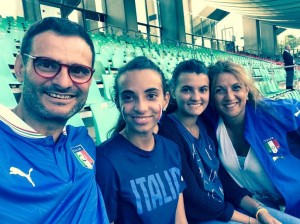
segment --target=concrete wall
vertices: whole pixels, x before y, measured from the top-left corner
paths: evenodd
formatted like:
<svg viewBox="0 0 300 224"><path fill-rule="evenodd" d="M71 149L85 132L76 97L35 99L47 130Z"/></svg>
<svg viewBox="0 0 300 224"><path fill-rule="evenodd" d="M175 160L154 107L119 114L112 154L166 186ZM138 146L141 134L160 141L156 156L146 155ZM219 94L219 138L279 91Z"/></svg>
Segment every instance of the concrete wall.
<svg viewBox="0 0 300 224"><path fill-rule="evenodd" d="M256 20L243 17L243 21L244 39L244 50L247 52L253 53L257 54L261 50L260 41L260 35L259 22Z"/></svg>
<svg viewBox="0 0 300 224"><path fill-rule="evenodd" d="M186 35L185 26L184 5L183 0L176 0L177 17L178 19L177 29L179 37L178 40L182 42L186 42Z"/></svg>
<svg viewBox="0 0 300 224"><path fill-rule="evenodd" d="M110 25L123 28L126 28L126 20L125 13L124 0L107 0L106 3L107 14L106 25ZM118 31L118 29L116 29L112 31L115 33L119 32Z"/></svg>
<svg viewBox="0 0 300 224"><path fill-rule="evenodd" d="M106 6L107 14L106 25L110 25L123 28L123 29L127 29L131 30L138 31L137 20L136 10L135 5L135 0L109 0L107 1L106 2ZM121 31L117 29L116 29L115 28L114 33Z"/></svg>
<svg viewBox="0 0 300 224"><path fill-rule="evenodd" d="M165 1L160 1L161 19L161 24L163 28L161 34L162 37L168 39L174 40L178 40L184 42L185 42L185 33L184 22L183 5L181 0L163 0Z"/></svg>
<svg viewBox="0 0 300 224"><path fill-rule="evenodd" d="M161 19L161 24L162 28L161 35L164 38L174 40L178 40L184 42L186 41L185 37L184 18L183 5L182 0L165 0L159 2ZM138 31L137 18L135 3L135 0L107 0L106 3L107 13L107 17L106 24L109 25L120 27L131 30ZM151 10L154 11L149 4L149 12L151 16Z"/></svg>
<svg viewBox="0 0 300 224"><path fill-rule="evenodd" d="M275 54L276 48L276 38L275 27L272 25L265 22L247 18L243 17L244 42L244 50L247 52L252 53L259 54L265 57L272 56Z"/></svg>
<svg viewBox="0 0 300 224"><path fill-rule="evenodd" d="M270 56L275 54L276 44L276 36L274 26L270 24L260 21L260 25L261 41L261 46L262 54L266 56Z"/></svg>
<svg viewBox="0 0 300 224"><path fill-rule="evenodd" d="M41 19L40 4L38 0L22 0L24 11L24 16L26 20L31 20L36 21Z"/></svg>
<svg viewBox="0 0 300 224"><path fill-rule="evenodd" d="M97 22L88 20L85 22L86 30L90 31L88 30L94 30L98 29L98 25ZM89 10L96 11L96 7L95 2L94 0L84 0L84 4L87 9Z"/></svg>
<svg viewBox="0 0 300 224"><path fill-rule="evenodd" d="M135 31L138 31L137 17L135 4L135 0L124 0L125 4L124 6L125 8L126 23L127 29Z"/></svg>

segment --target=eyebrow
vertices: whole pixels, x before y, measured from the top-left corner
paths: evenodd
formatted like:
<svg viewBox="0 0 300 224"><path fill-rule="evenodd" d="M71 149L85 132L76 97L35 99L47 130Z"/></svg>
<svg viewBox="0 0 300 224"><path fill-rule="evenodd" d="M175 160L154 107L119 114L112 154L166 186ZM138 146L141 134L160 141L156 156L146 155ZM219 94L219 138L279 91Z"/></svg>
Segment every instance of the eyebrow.
<svg viewBox="0 0 300 224"><path fill-rule="evenodd" d="M185 85L180 88L186 88L186 87L190 88L194 88L194 87L189 85ZM198 86L201 88L205 87L209 87L209 85L201 85L203 86ZM199 87L197 87L197 88L198 88Z"/></svg>
<svg viewBox="0 0 300 224"><path fill-rule="evenodd" d="M229 86L232 87L237 85L241 86L245 86L243 87L247 86L243 83L238 82L236 83L235 83ZM227 88L221 85L217 85L213 88Z"/></svg>
<svg viewBox="0 0 300 224"><path fill-rule="evenodd" d="M155 88L151 88L147 89L143 92L150 92L157 91L161 91L159 89Z"/></svg>
<svg viewBox="0 0 300 224"><path fill-rule="evenodd" d="M148 88L150 89L146 89L144 92L146 93L156 91L156 92L161 90L157 89L158 88ZM125 90L120 93L122 94L134 94L135 92L131 90Z"/></svg>
<svg viewBox="0 0 300 224"><path fill-rule="evenodd" d="M130 90L125 90L120 93L122 94L133 94L134 92Z"/></svg>

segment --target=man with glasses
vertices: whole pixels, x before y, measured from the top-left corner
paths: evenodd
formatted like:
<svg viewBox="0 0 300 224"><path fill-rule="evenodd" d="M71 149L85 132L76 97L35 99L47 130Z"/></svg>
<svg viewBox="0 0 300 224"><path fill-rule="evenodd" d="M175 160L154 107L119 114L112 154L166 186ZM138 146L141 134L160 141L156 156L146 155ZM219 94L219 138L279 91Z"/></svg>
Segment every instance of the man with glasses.
<svg viewBox="0 0 300 224"><path fill-rule="evenodd" d="M15 73L18 79L22 84L22 93L18 105L12 111L5 107L0 105L0 177L0 215L2 223L108 223L107 217L101 193L95 181L94 161L95 157L95 146L85 127L65 126L68 119L81 110L85 104L93 73L93 67L95 55L93 44L89 36L81 26L66 19L48 17L32 25L26 33L23 39L20 52L16 59L15 66Z"/></svg>

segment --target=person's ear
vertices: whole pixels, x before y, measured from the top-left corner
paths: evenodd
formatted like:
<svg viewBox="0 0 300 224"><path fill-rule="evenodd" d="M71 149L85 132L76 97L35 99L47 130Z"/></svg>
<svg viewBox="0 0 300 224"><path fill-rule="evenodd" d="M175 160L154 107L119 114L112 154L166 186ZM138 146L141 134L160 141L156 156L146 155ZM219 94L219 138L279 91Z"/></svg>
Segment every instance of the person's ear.
<svg viewBox="0 0 300 224"><path fill-rule="evenodd" d="M23 62L22 56L19 53L16 57L14 68L15 74L18 81L22 83L24 79L25 66Z"/></svg>
<svg viewBox="0 0 300 224"><path fill-rule="evenodd" d="M248 86L246 86L247 96L249 94L250 90Z"/></svg>
<svg viewBox="0 0 300 224"><path fill-rule="evenodd" d="M164 101L162 107L163 105L163 110L164 112L167 108L170 100L170 93L168 92L167 91L164 97Z"/></svg>

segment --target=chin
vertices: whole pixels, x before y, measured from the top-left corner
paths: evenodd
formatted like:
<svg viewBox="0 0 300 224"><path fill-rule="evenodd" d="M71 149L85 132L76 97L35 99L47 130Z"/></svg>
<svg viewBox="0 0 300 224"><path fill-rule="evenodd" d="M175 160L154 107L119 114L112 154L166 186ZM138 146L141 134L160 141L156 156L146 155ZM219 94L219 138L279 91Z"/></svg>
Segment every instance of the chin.
<svg viewBox="0 0 300 224"><path fill-rule="evenodd" d="M200 116L198 115L202 114L203 110L198 110L200 111L189 111L186 113L192 116Z"/></svg>
<svg viewBox="0 0 300 224"><path fill-rule="evenodd" d="M153 131L154 127L144 127L142 128L136 128L135 131L142 134L146 134Z"/></svg>
<svg viewBox="0 0 300 224"><path fill-rule="evenodd" d="M77 113L71 110L72 111L57 111L59 110L53 111L49 111L48 109L48 111L43 113L44 117L44 118L49 119L60 120L64 121L69 119L70 118L75 114Z"/></svg>

